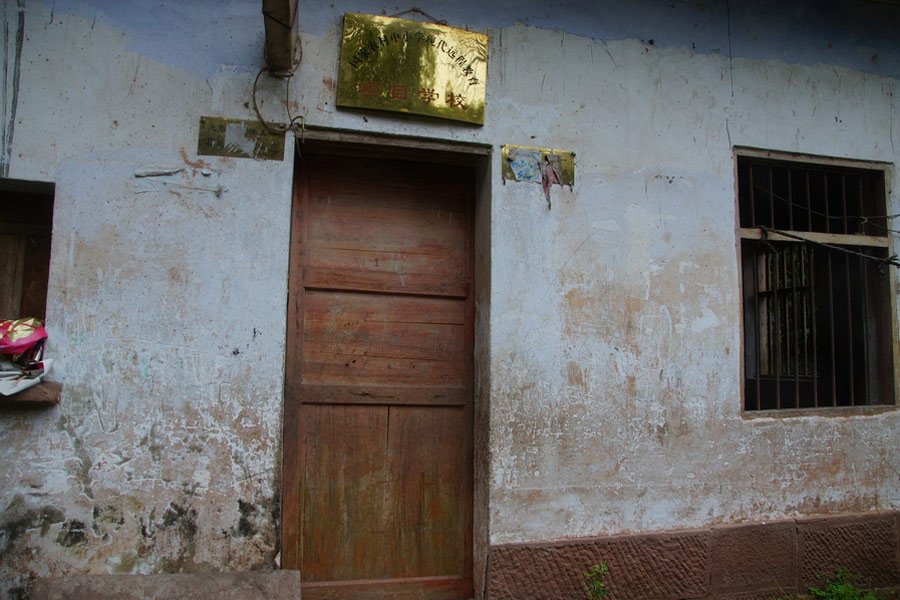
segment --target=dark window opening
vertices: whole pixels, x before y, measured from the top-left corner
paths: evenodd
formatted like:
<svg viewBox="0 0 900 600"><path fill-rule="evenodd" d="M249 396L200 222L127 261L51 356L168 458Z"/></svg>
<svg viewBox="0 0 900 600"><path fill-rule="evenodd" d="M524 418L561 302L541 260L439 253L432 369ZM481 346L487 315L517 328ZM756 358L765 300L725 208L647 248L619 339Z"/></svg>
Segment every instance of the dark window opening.
<svg viewBox="0 0 900 600"><path fill-rule="evenodd" d="M0 320L5 320L26 317L35 317L43 321L46 316L46 302L49 271L53 205L53 185L7 179L0 181L0 260Z"/></svg>
<svg viewBox="0 0 900 600"><path fill-rule="evenodd" d="M885 209L884 172L746 157L738 157L738 174L744 325L745 411L894 404L894 381L890 284L892 267L881 261L890 257L890 220Z"/></svg>

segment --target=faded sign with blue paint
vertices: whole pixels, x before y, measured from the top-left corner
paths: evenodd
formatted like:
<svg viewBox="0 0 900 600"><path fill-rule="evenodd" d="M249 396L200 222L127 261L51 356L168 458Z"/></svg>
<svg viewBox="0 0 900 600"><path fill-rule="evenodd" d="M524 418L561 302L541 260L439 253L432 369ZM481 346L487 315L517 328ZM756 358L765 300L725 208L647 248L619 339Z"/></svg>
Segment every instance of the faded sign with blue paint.
<svg viewBox="0 0 900 600"><path fill-rule="evenodd" d="M502 176L504 181L508 180L524 182L542 183L544 162L545 157L559 177L559 184L569 186L574 185L574 152L568 151L525 146L505 145L502 148L503 163L502 168Z"/></svg>
<svg viewBox="0 0 900 600"><path fill-rule="evenodd" d="M522 148L510 147L506 159L506 164L513 175L512 179L519 181L530 181L541 182L541 152L537 149Z"/></svg>

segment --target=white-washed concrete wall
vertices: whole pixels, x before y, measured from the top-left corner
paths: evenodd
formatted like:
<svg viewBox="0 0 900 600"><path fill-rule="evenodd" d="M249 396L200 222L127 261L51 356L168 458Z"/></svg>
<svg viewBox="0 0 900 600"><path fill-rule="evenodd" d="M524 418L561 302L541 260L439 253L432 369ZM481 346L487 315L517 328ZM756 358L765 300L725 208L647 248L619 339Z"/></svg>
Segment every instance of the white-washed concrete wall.
<svg viewBox="0 0 900 600"><path fill-rule="evenodd" d="M459 11L453 23L473 25L490 36L487 116L483 129L413 122L335 110L332 87L338 56L340 15L315 13L308 19L319 27L304 33L304 62L295 87L301 113L313 124L492 143L491 272L490 321L490 443L490 542L497 543L668 529L806 514L877 510L897 506L900 494L895 472L900 456L891 443L900 426L896 413L845 418L741 419L740 306L735 229L734 145L892 163L896 161L898 46L877 27L870 38L856 36L855 25L899 18L896 7L880 6L868 16L838 11L827 18L806 6L785 17L776 3L751 3L732 15L728 5L648 4L609 11L584 5L549 15L526 4ZM538 185L500 182L499 146L506 143L570 149L577 153L575 189L554 190L554 209L548 212ZM899 212L896 190L891 197L891 212ZM899 189L896 169L890 188ZM540 22L540 28L511 21Z"/></svg>
<svg viewBox="0 0 900 600"><path fill-rule="evenodd" d="M12 79L16 65L15 38L21 9L11 2L6 5L8 89L4 120L16 114L8 176L56 183L48 316L49 354L58 360L53 379L65 382L60 406L42 411L3 411L0 420L0 591L14 597L29 577L81 572L138 572L246 569L272 566L277 549L278 483L292 158L291 145L283 162L196 157L200 115L246 116L252 72L261 62L263 26L258 3L195 3L151 9L136 2L127 7L26 3L17 106L12 106ZM134 173L157 167L182 171L170 176L137 178ZM225 62L233 45L239 46L235 64Z"/></svg>
<svg viewBox="0 0 900 600"><path fill-rule="evenodd" d="M873 510L895 506L900 498L896 469L900 459L893 441L900 425L895 414L851 418L741 419L740 301L735 234L733 145L895 162L896 80L824 65L808 66L694 53L687 49L658 51L636 40L602 44L560 33L519 27L503 31L503 45L518 49L515 56L497 51L503 98L535 98L533 103L507 101L506 110L524 125L498 134L504 140L532 133L539 145L577 150L576 190L559 192L552 213L542 209L540 194L526 186L510 184L495 193L492 258L491 539L494 543L664 529L807 514ZM541 49L566 68L533 73Z"/></svg>
<svg viewBox="0 0 900 600"><path fill-rule="evenodd" d="M898 415L747 420L740 417L740 314L735 231L733 145L896 163L900 129L900 50L879 32L898 8L872 4L862 16L819 17L809 6L782 19L774 2L738 10L727 3L590 3L549 9L535 3L420 3L427 13L490 35L487 117L483 128L334 109L341 13L405 10L364 2L310 5L300 12L303 61L292 85L293 110L313 125L492 144L489 218L490 296L478 306L489 347L479 349L490 440L477 451L490 469L484 484L490 543L660 530L805 514L876 510L900 505ZM258 2L155 3L56 2L5 3L7 95L3 123L11 117L19 14L25 14L14 134L8 143L8 176L57 183L47 327L65 394L59 407L43 412L0 412L0 588L12 595L29 577L74 572L241 569L272 565L277 548L278 478L292 147L282 163L195 156L200 115L251 118L250 88L262 59L262 18ZM540 185L500 182L500 145L507 143L570 149L578 154L574 189L553 189L553 211L547 211ZM280 82L264 80L259 99L268 118L284 120ZM134 172L152 166L184 168L177 176L135 179ZM898 172L893 170L891 212L900 212ZM870 39L858 33L867 22L876 30Z"/></svg>

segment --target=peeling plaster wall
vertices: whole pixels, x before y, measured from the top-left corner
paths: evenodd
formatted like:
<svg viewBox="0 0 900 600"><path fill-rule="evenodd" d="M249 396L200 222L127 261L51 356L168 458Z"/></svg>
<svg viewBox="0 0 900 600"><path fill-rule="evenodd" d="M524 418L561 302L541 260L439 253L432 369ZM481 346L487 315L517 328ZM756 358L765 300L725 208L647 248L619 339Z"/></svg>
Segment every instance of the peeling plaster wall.
<svg viewBox="0 0 900 600"><path fill-rule="evenodd" d="M63 3L6 2L4 16L8 32L6 115L12 114L14 60L21 64L8 176L56 183L48 313L49 355L57 359L52 379L64 382L62 402L54 409L0 412L0 597L18 597L32 577L73 573L210 571L272 568L278 547L280 445L292 155L288 144L284 162L196 157L199 116L212 114L249 119L249 68L224 62L235 54L227 35L216 42L187 35L196 22L180 32L180 46L145 6L134 18L145 26L170 35L169 57L193 53L180 62L142 48L141 37L113 27L101 4L73 15ZM245 14L238 56L255 70L260 63L264 28L258 6L237 4L217 9L219 22ZM22 55L15 56L15 31L24 20ZM174 174L139 178L134 173L160 167ZM199 4L179 13L202 12ZM134 11L143 3L126 3Z"/></svg>
<svg viewBox="0 0 900 600"><path fill-rule="evenodd" d="M809 514L875 510L898 505L896 413L845 418L741 419L740 295L736 268L733 145L895 162L896 80L841 68L696 54L686 50L660 51L634 40L602 44L556 32L517 27L502 32L502 46L493 53L508 114L517 115L537 144L577 151L576 190L559 190L552 214L539 210L540 196L525 185L509 184L495 196L492 267L491 540L495 543L660 530ZM567 67L531 73L529 67L540 59ZM522 139L521 130L497 134L501 139ZM892 213L898 208L894 170ZM566 99L553 107L553 97Z"/></svg>
<svg viewBox="0 0 900 600"><path fill-rule="evenodd" d="M899 506L897 415L747 419L741 418L741 317L735 211L734 146L896 163L898 158L900 50L889 24L900 22L898 6L842 3L824 11L811 4L729 3L571 3L555 8L520 2L454 12L423 6L430 15L488 33L490 40L486 121L482 129L335 110L333 86L340 37L340 14L313 9L303 22L315 24L304 32L304 62L292 95L311 124L491 143L494 147L491 223L490 301L478 307L490 315L488 373L489 441L475 451L489 456L489 541L503 543L664 530L805 515L877 510ZM553 188L553 210L548 213L538 185L499 181L501 145L507 143L567 149L577 152L575 188ZM892 170L890 211L900 213L898 171ZM344 10L380 12L378 7L359 1Z"/></svg>
<svg viewBox="0 0 900 600"><path fill-rule="evenodd" d="M341 13L355 11L392 14L408 8L359 3L309 5L299 18L305 57L291 88L292 110L313 125L492 144L495 152L478 208L482 287L478 292L478 414L479 536L496 543L662 530L823 513L900 507L898 413L868 416L742 419L740 412L740 296L738 287L732 147L736 145L896 163L900 131L900 51L883 24L900 21L900 9L883 3L826 18L802 2L782 16L774 3L643 3L545 8L536 4L422 3L424 11L491 37L485 127L334 109ZM8 176L57 184L47 325L64 397L56 409L0 414L0 590L16 598L31 577L72 573L238 570L273 566L278 536L280 439L292 155L290 142L283 163L195 156L200 114L253 119L249 92L262 55L263 25L258 2L144 4L94 2L4 2L6 37L3 148ZM553 210L548 213L540 186L500 181L500 145L507 143L570 149L577 153L575 187L553 189ZM262 81L260 107L269 119L284 119L281 82ZM153 166L184 170L168 176L135 179L134 172ZM893 169L891 213L900 213L898 170Z"/></svg>
<svg viewBox="0 0 900 600"><path fill-rule="evenodd" d="M789 516L891 508L899 502L896 413L843 418L741 419L740 306L735 229L733 145L895 162L896 79L826 65L806 66L779 61L697 54L685 49L660 51L636 40L602 43L566 34L518 26L495 34L493 82L499 80L505 113L523 126L495 134L506 142L532 135L534 144L577 151L575 191L560 189L551 214L540 210L540 195L526 185L508 184L495 195L492 248L491 542L498 543L673 529ZM893 174L892 212L897 212L897 171ZM560 68L531 70L541 60Z"/></svg>

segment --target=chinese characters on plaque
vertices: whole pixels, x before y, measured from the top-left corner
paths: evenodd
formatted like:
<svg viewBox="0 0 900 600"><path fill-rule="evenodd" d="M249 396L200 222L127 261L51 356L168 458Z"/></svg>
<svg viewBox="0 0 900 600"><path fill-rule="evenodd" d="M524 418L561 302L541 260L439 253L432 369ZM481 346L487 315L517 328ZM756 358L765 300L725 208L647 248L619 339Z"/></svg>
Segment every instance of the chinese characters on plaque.
<svg viewBox="0 0 900 600"><path fill-rule="evenodd" d="M337 98L337 106L375 109L412 113L479 124L483 124L487 65L487 36L441 25L395 18L347 13L344 20Z"/></svg>

